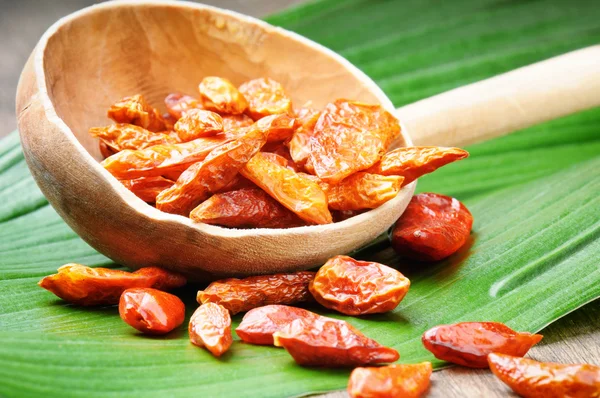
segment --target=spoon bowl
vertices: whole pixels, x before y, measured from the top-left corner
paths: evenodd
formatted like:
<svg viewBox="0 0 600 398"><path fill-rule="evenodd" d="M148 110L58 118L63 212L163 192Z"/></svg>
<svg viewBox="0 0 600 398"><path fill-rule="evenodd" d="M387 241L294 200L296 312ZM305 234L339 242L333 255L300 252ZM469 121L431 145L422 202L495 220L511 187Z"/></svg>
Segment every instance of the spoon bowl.
<svg viewBox="0 0 600 398"><path fill-rule="evenodd" d="M162 102L166 94L177 91L194 95L202 78L209 75L223 76L238 84L257 77L269 77L281 82L297 107L310 100L318 108L339 97L380 104L390 112L396 111L402 123L402 132L391 148L412 145L408 130L419 145L462 145L497 136L547 120L600 105L600 46L592 46L435 96L395 110L390 100L370 78L337 54L301 36L244 15L200 4L182 2L120 1L93 6L59 20L42 36L22 72L17 95L17 115L23 150L30 169L41 190L58 213L87 243L116 262L132 268L159 266L182 273L194 280L302 270L321 264L334 255L350 252L366 244L390 227L404 211L415 189L415 182L404 187L396 197L378 208L338 223L285 229L230 229L194 222L185 217L164 213L143 202L123 186L98 163L101 159L97 141L88 134L88 128L110 124L105 112L113 102L125 96L141 93L155 106L164 111Z"/></svg>
<svg viewBox="0 0 600 398"><path fill-rule="evenodd" d="M257 77L269 77L281 82L297 107L310 100L317 108L340 97L380 104L391 112L395 111L391 102L373 81L346 60L327 49L298 35L243 15L203 5L181 2L111 2L83 10L59 21L45 33L28 61L20 81L17 103L20 131L26 159L40 188L59 214L92 247L119 263L134 268L156 265L180 272L197 279L302 270L320 264L334 255L351 251L367 243L386 230L402 213L413 194L415 182L404 187L395 199L376 209L338 223L285 229L230 229L194 222L185 217L164 213L143 202L124 187L101 166L97 140L88 134L89 127L111 124L105 113L114 100L140 92L153 105L164 111L163 100L168 93L178 91L194 95L202 78L209 75L228 77L235 85ZM408 135L404 131L394 145L411 145Z"/></svg>

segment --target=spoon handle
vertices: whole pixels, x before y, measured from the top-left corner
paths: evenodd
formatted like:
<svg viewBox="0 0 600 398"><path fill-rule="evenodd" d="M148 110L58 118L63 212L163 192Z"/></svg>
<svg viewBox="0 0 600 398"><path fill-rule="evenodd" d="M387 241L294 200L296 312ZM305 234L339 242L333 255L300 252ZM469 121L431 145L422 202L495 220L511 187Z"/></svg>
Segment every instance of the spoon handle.
<svg viewBox="0 0 600 398"><path fill-rule="evenodd" d="M463 146L500 136L545 121L594 107L600 106L600 45L595 45L527 66L425 99L398 109L397 116L404 125L416 145Z"/></svg>

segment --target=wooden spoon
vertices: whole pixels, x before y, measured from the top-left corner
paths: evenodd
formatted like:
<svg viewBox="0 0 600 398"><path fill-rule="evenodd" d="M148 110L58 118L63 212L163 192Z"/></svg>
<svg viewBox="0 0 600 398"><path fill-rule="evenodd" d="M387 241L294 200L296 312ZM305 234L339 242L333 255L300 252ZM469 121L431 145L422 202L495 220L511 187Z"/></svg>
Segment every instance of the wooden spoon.
<svg viewBox="0 0 600 398"><path fill-rule="evenodd" d="M133 268L156 265L181 272L195 279L301 270L321 264L332 256L354 250L384 232L403 212L413 193L416 182L404 187L397 197L381 207L339 223L280 230L259 229L237 230L190 222L188 218L160 212L137 198L101 167L97 141L88 134L89 127L110 124L104 113L111 103L124 96L141 93L155 106L170 92L196 93L198 82L207 75L225 76L237 84L256 77L271 77L282 83L298 106L311 99L318 108L337 98L347 98L380 104L394 112L392 103L370 78L335 53L303 37L247 16L199 4L176 2L121 1L106 3L79 11L58 21L43 36L27 62L20 80L17 97L17 112L24 153L33 175L42 191L59 214L90 245L115 261ZM591 47L401 108L399 113L404 133L392 146L412 145L408 132L421 144L448 145L464 144L491 137L539 122L600 104L599 66L600 47Z"/></svg>

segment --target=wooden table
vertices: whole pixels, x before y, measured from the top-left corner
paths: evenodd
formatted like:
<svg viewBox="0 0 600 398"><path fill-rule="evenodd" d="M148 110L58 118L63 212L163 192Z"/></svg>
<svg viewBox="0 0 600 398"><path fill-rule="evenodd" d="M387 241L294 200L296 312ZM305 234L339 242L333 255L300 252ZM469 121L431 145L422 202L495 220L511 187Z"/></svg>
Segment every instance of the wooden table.
<svg viewBox="0 0 600 398"><path fill-rule="evenodd" d="M48 27L60 17L79 9L100 2L93 0L22 0L0 3L0 45L0 138L17 128L14 110L14 100L19 74L27 58L39 38ZM571 363L586 362L600 365L600 301L596 300L544 329L544 340L530 351L531 357L550 361ZM498 397L515 396L488 371L454 367L434 373L429 397ZM203 0L204 3L213 4L255 16L267 15L304 0L279 0L275 2L267 0ZM336 392L322 396L328 398L340 398L348 396L345 392Z"/></svg>

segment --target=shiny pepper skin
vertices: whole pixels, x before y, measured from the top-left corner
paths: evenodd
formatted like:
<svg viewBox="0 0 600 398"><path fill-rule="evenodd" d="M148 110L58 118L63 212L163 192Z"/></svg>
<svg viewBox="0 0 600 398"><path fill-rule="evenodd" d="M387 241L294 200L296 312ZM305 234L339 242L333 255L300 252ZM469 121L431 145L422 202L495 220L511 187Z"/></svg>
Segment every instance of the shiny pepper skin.
<svg viewBox="0 0 600 398"><path fill-rule="evenodd" d="M309 224L327 224L332 222L332 217L328 207L326 195L317 183L271 161L262 153L258 153L239 171L243 176L257 185L288 209L295 213Z"/></svg>
<svg viewBox="0 0 600 398"><path fill-rule="evenodd" d="M285 162L285 167L289 168L296 172L302 172L301 168L295 163L290 154L288 147L283 143L268 143L264 148L263 146L262 152L271 153L280 157L284 158L287 162Z"/></svg>
<svg viewBox="0 0 600 398"><path fill-rule="evenodd" d="M543 336L538 334L532 334L525 332L517 332L502 323L490 322L465 322L454 324L437 326L425 332L422 336L422 342L425 348L434 354L436 358L464 366L475 368L488 368L487 355L493 352L517 356L521 357L527 353L531 347L539 342Z"/></svg>
<svg viewBox="0 0 600 398"><path fill-rule="evenodd" d="M219 138L228 140L232 140L237 139L245 135L249 132L252 125L249 127L237 127L230 129L224 129L224 131L219 133L214 136L217 138Z"/></svg>
<svg viewBox="0 0 600 398"><path fill-rule="evenodd" d="M173 93L166 96L164 101L168 112L176 121L180 119L184 114L190 110L195 109L205 109L202 105L200 100L190 96L179 93Z"/></svg>
<svg viewBox="0 0 600 398"><path fill-rule="evenodd" d="M371 365L375 364L393 362L399 359L399 355L397 351L391 348L383 346L362 334L348 323L344 321L323 317L317 319L307 318L296 319L273 334L274 345L284 347L297 363L303 366L342 367L351 367Z"/></svg>
<svg viewBox="0 0 600 398"><path fill-rule="evenodd" d="M131 288L124 291L119 300L119 313L122 319L128 324L142 333L153 335L160 335L168 333L182 324L185 317L185 307L183 303L177 296L158 290L150 288Z"/></svg>
<svg viewBox="0 0 600 398"><path fill-rule="evenodd" d="M321 112L305 104L305 106L295 110L294 113L296 117L299 121L300 125L303 125L314 117L319 115L320 113Z"/></svg>
<svg viewBox="0 0 600 398"><path fill-rule="evenodd" d="M293 134L297 126L296 123L297 123L296 119L285 114L277 114L275 115L271 115L260 119L255 123L256 127L268 132L268 142L280 142L289 139Z"/></svg>
<svg viewBox="0 0 600 398"><path fill-rule="evenodd" d="M396 223L392 233L391 242L393 248L400 256L420 261L436 261L446 258L460 249L468 239L472 228L473 218L468 209L456 199L435 193L422 193L414 196L405 211Z"/></svg>
<svg viewBox="0 0 600 398"><path fill-rule="evenodd" d="M331 184L336 184L353 173L369 168L378 162L387 149L392 140L400 134L399 122L388 112L380 106L345 100L341 99L327 105L320 115L314 128L314 133L310 140L311 147L310 158L316 174L322 180Z"/></svg>
<svg viewBox="0 0 600 398"><path fill-rule="evenodd" d="M248 127L244 126L246 123L242 121L239 125L229 129L224 128L223 132L216 135L217 137L221 137L229 139L236 139L248 133L249 129L256 129L260 130L266 134L268 142L279 142L291 136L296 126L296 119L284 114L278 114L265 117L255 122ZM223 120L227 119L226 115ZM238 117L241 115L236 115L234 116Z"/></svg>
<svg viewBox="0 0 600 398"><path fill-rule="evenodd" d="M258 129L251 129L246 135L216 148L201 162L194 164L181 174L173 186L161 192L156 199L156 208L162 211L188 216L192 210L211 195L229 184L235 178L239 171L261 148L266 142L266 134Z"/></svg>
<svg viewBox="0 0 600 398"><path fill-rule="evenodd" d="M346 256L336 256L329 260L319 270L310 284L309 289L314 298L323 306L337 311L347 315L359 315L388 312L394 309L406 295L410 286L410 281L395 269L375 262L358 261Z"/></svg>
<svg viewBox="0 0 600 398"><path fill-rule="evenodd" d="M241 323L236 329L236 333L242 341L252 344L263 345L273 345L273 334L296 319L303 318L316 319L320 317L319 315L310 311L300 308L283 305L267 305L250 310L244 316Z"/></svg>
<svg viewBox="0 0 600 398"><path fill-rule="evenodd" d="M211 136L223 131L223 119L219 114L206 110L194 109L186 112L177 122L174 126L174 129L181 142L185 142L193 140L200 137Z"/></svg>
<svg viewBox="0 0 600 398"><path fill-rule="evenodd" d="M199 291L197 295L197 301L201 304L209 302L220 304L230 311L232 315L266 305L273 304L291 304L308 301L312 299L307 287L316 273L306 271L291 273L249 277L242 279L230 278L213 282L203 291Z"/></svg>
<svg viewBox="0 0 600 398"><path fill-rule="evenodd" d="M385 154L378 163L370 168L368 172L375 174L386 175L398 175L405 177L404 185L408 184L420 177L448 164L465 158L469 156L468 152L459 148L435 147L424 147L404 147L396 149Z"/></svg>
<svg viewBox="0 0 600 398"><path fill-rule="evenodd" d="M156 145L145 149L137 150L126 150L119 152L103 161L102 164L111 174L120 179L132 179L140 177L145 177L165 175L176 172L181 173L194 163L204 160L211 151L229 141L227 139L212 137L199 138L189 142L166 145Z"/></svg>
<svg viewBox="0 0 600 398"><path fill-rule="evenodd" d="M351 398L390 398L394 397L411 398L419 398L429 389L432 366L430 362L423 362L418 364L402 364L379 367L357 368L352 371L347 389L348 393Z"/></svg>
<svg viewBox="0 0 600 398"><path fill-rule="evenodd" d="M193 344L200 347L204 347L215 356L219 357L225 353L230 347L233 341L231 330L231 318L229 312L220 304L210 303L203 304L195 311L190 320L188 331L190 340Z"/></svg>
<svg viewBox="0 0 600 398"><path fill-rule="evenodd" d="M587 364L579 364L575 365L539 362L534 360L497 353L493 353L488 356L489 366L493 373L497 377L519 395L525 398L595 398L600 397L600 367Z"/></svg>
<svg viewBox="0 0 600 398"><path fill-rule="evenodd" d="M122 123L103 127L96 127L89 130L90 134L103 142L113 151L118 152L127 149L134 150L147 148L156 145L163 145L174 144L179 141L167 134L159 133L153 133L141 127L129 124Z"/></svg>
<svg viewBox="0 0 600 398"><path fill-rule="evenodd" d="M288 114L293 115L292 101L286 94L281 84L274 80L269 78L258 78L242 84L239 88L240 93L247 99L248 105L247 114L255 120L274 114Z"/></svg>
<svg viewBox="0 0 600 398"><path fill-rule="evenodd" d="M306 225L299 217L281 205L262 190L258 188L244 188L237 190L215 194L195 208L190 214L190 218L194 221L234 228L287 228Z"/></svg>
<svg viewBox="0 0 600 398"><path fill-rule="evenodd" d="M163 118L159 111L148 104L143 96L138 94L130 97L126 97L120 100L111 106L107 113L108 117L118 123L126 123L136 125L152 132L166 131L167 127Z"/></svg>
<svg viewBox="0 0 600 398"><path fill-rule="evenodd" d="M305 120L299 119L300 126L294 133L288 144L290 155L296 164L303 167L310 160L311 146L310 139L315 133L315 126L320 117L320 113L313 113L310 117L306 116ZM299 117L305 116L303 115Z"/></svg>
<svg viewBox="0 0 600 398"><path fill-rule="evenodd" d="M358 172L341 181L340 183L333 185L322 182L320 185L327 195L329 208L335 210L359 210L376 208L395 197L400 191L404 178L400 176L385 176L363 172Z"/></svg>
<svg viewBox="0 0 600 398"><path fill-rule="evenodd" d="M223 125L223 130L226 131L251 126L254 122L254 120L245 114L239 115L222 115Z"/></svg>
<svg viewBox="0 0 600 398"><path fill-rule="evenodd" d="M134 272L128 272L103 268L93 268L74 263L61 266L56 274L45 277L37 285L53 293L57 296L66 301L77 305L86 306L111 305L117 304L122 293L128 288L141 287L150 287L161 290L168 290L186 285L186 279L181 275L155 267L142 268Z"/></svg>
<svg viewBox="0 0 600 398"><path fill-rule="evenodd" d="M290 166L290 162L286 158L275 153L270 152L266 152L262 151L262 156L272 162L296 172L295 168Z"/></svg>
<svg viewBox="0 0 600 398"><path fill-rule="evenodd" d="M142 177L130 180L119 180L123 185L142 200L148 203L154 203L158 194L162 191L171 187L175 182L160 176L155 177Z"/></svg>
<svg viewBox="0 0 600 398"><path fill-rule="evenodd" d="M209 110L220 113L231 114L242 114L248 108L248 103L246 99L230 81L226 79L218 77L205 77L199 85L199 92L204 107Z"/></svg>
<svg viewBox="0 0 600 398"><path fill-rule="evenodd" d="M306 161L303 166L305 172L311 174L311 175L315 175L316 174L315 171L312 161L313 160L309 157Z"/></svg>
<svg viewBox="0 0 600 398"><path fill-rule="evenodd" d="M249 188L257 188L256 185L239 174L237 174L232 181L230 181L227 185L215 192L216 194L239 190Z"/></svg>

